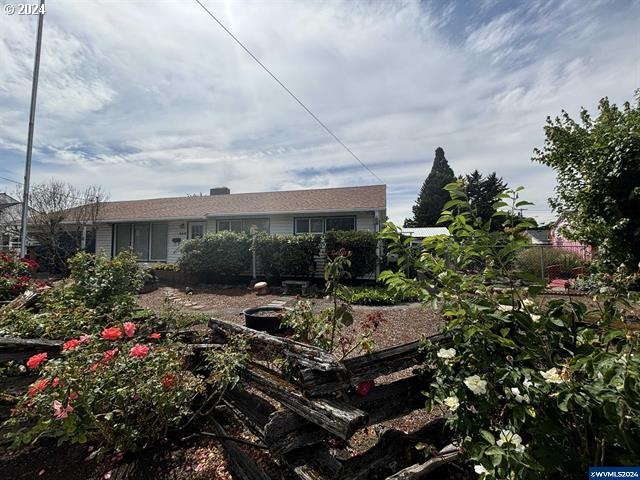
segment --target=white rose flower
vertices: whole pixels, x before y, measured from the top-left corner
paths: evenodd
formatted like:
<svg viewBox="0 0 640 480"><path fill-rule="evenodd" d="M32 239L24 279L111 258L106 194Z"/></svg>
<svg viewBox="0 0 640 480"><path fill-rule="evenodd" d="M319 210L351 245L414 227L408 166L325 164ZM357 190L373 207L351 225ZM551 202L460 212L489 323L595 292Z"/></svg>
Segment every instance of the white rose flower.
<svg viewBox="0 0 640 480"><path fill-rule="evenodd" d="M477 375L473 375L468 377L464 380L464 384L476 395L481 394L486 394L486 388L487 382Z"/></svg>
<svg viewBox="0 0 640 480"><path fill-rule="evenodd" d="M456 354L456 350L453 348L446 349L442 348L437 352L437 357L445 359L449 359L453 358Z"/></svg>
<svg viewBox="0 0 640 480"><path fill-rule="evenodd" d="M480 474L478 475L486 474L487 472L486 468L484 466L480 465L475 465L474 468L475 473Z"/></svg>
<svg viewBox="0 0 640 480"><path fill-rule="evenodd" d="M532 300L528 298L527 298L522 302L525 307L531 307L535 305L535 302Z"/></svg>
<svg viewBox="0 0 640 480"><path fill-rule="evenodd" d="M540 321L541 317L541 315L539 315L531 314L530 316L532 320L534 323L538 323Z"/></svg>
<svg viewBox="0 0 640 480"><path fill-rule="evenodd" d="M529 388L534 385L533 384L529 378L525 378L525 380L523 381L523 385L525 388Z"/></svg>
<svg viewBox="0 0 640 480"><path fill-rule="evenodd" d="M517 387L513 387L512 389L511 387L511 393L514 395L515 399L518 403L522 403L523 402L528 403L530 399L529 398L528 394L526 394L522 395Z"/></svg>
<svg viewBox="0 0 640 480"><path fill-rule="evenodd" d="M500 304L499 306L498 304L498 310L504 312L509 312L513 310L513 306L511 305L504 305Z"/></svg>
<svg viewBox="0 0 640 480"><path fill-rule="evenodd" d="M512 446L515 451L520 453L524 452L525 447L522 443L522 438L516 433L512 432L509 430L502 430L496 443L497 445L501 447L504 445L508 446Z"/></svg>
<svg viewBox="0 0 640 480"><path fill-rule="evenodd" d="M558 372L558 368L553 367L545 372L541 371L540 372L540 373L547 383L554 384L558 384L563 382L563 381Z"/></svg>
<svg viewBox="0 0 640 480"><path fill-rule="evenodd" d="M446 398L445 398L443 403L452 411L456 411L459 406L459 401L457 397L455 396L451 396Z"/></svg>

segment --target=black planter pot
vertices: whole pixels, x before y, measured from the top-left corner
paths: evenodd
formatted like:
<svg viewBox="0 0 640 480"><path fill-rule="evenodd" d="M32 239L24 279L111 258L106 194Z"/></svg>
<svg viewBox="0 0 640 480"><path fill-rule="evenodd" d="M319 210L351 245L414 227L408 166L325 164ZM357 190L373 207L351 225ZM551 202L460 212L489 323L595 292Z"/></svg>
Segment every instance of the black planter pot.
<svg viewBox="0 0 640 480"><path fill-rule="evenodd" d="M269 333L278 333L284 330L283 329L280 323L282 317L288 309L283 307L267 306L260 307L248 308L243 311L245 319L245 326L252 329ZM271 315L264 315L264 312L271 312ZM258 315L258 313L263 313L263 315Z"/></svg>

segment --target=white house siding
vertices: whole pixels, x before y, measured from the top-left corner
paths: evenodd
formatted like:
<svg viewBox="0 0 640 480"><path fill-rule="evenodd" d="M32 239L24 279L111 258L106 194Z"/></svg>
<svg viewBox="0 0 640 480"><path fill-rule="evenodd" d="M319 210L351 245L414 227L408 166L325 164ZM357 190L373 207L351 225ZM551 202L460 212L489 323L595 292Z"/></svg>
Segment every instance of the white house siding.
<svg viewBox="0 0 640 480"><path fill-rule="evenodd" d="M172 221L168 222L168 236L167 243L168 241L167 256L167 263L176 263L180 257L180 247L183 242L187 240L187 220L183 221ZM174 242L174 239L180 239L180 242Z"/></svg>
<svg viewBox="0 0 640 480"><path fill-rule="evenodd" d="M112 250L112 224L99 224L96 231L96 244L95 249L96 253L102 252L111 258Z"/></svg>
<svg viewBox="0 0 640 480"><path fill-rule="evenodd" d="M356 228L360 231L375 231L375 215L373 211L365 212L348 212L321 214L284 214L268 215L270 222L270 234L294 234L294 218L299 217L347 216L352 215L356 217ZM180 247L187 239L188 220L168 221L167 256L167 263L176 263L180 257ZM112 230L113 224L100 224L97 229L96 240L96 252L104 251L110 257L112 253ZM206 220L206 233L216 232L217 219L243 218L242 216L234 217L224 216L226 217L211 217ZM323 272L325 260L323 251L316 259L318 272ZM268 216L251 215L244 217L263 218ZM177 239L181 240L179 242L173 241Z"/></svg>

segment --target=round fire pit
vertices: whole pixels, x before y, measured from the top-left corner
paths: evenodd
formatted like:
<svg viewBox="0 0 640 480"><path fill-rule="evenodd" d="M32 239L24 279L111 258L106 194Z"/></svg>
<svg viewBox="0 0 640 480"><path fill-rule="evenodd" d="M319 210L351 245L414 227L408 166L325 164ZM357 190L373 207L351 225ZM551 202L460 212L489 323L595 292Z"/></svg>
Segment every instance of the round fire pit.
<svg viewBox="0 0 640 480"><path fill-rule="evenodd" d="M290 309L284 307L266 306L245 309L243 312L245 319L245 326L252 329L269 333L277 333L283 330L280 323L283 315Z"/></svg>

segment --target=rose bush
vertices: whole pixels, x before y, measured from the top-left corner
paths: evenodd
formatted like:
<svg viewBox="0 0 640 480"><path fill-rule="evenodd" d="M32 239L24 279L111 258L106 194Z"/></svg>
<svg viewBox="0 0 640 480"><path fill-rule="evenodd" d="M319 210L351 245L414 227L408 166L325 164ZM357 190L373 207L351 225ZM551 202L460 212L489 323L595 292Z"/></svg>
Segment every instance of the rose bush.
<svg viewBox="0 0 640 480"><path fill-rule="evenodd" d="M33 310L11 310L3 309L0 313L0 334L24 337L69 338L84 333L94 333L110 322L131 317L136 304L137 294L144 281L144 272L139 268L136 257L128 252L122 252L113 259L109 259L102 255L96 255L80 252L69 260L70 276L68 280L42 292L41 297Z"/></svg>
<svg viewBox="0 0 640 480"><path fill-rule="evenodd" d="M452 184L447 187L452 196L443 213L443 220L448 222L451 235L424 239L420 256L412 264L420 276L412 279L403 272L384 272L381 276L393 291L421 291L423 301L439 305L447 321L444 331L450 337L451 347L424 343L425 369L431 385L425 390L429 408L440 405L448 411L447 419L461 448L463 457L482 479L504 478L515 479L583 478L589 466L612 465L637 465L640 461L640 360L637 331L628 320L637 304L632 298L613 290L605 297L595 297L590 307L571 299L546 301L536 296L542 287L523 285L510 270L511 262L526 245L519 232L528 226L524 223L507 225L505 231L491 232L490 225L476 222L460 184ZM392 248L402 249L403 240L398 230L390 223L382 234ZM511 192L497 203L495 207L516 209L526 204L518 200L518 192Z"/></svg>
<svg viewBox="0 0 640 480"><path fill-rule="evenodd" d="M32 285L31 272L37 269L38 265L36 261L26 258L20 259L4 252L0 252L0 301L4 301L11 300L21 294Z"/></svg>
<svg viewBox="0 0 640 480"><path fill-rule="evenodd" d="M132 337L105 335L104 331L123 330L125 327L111 327L104 330L102 335L87 335L65 341L61 357L49 360L46 353L33 356L26 363L27 367L40 373L40 377L32 385L23 399L14 411L9 423L20 428L14 439L14 446L32 442L43 434L59 438L61 442L80 443L91 441L110 451L134 451L164 439L170 429L179 427L193 412L191 406L195 396L204 391L204 380L184 368L185 345L170 340L154 341L149 339L149 332L141 328L140 334Z"/></svg>

